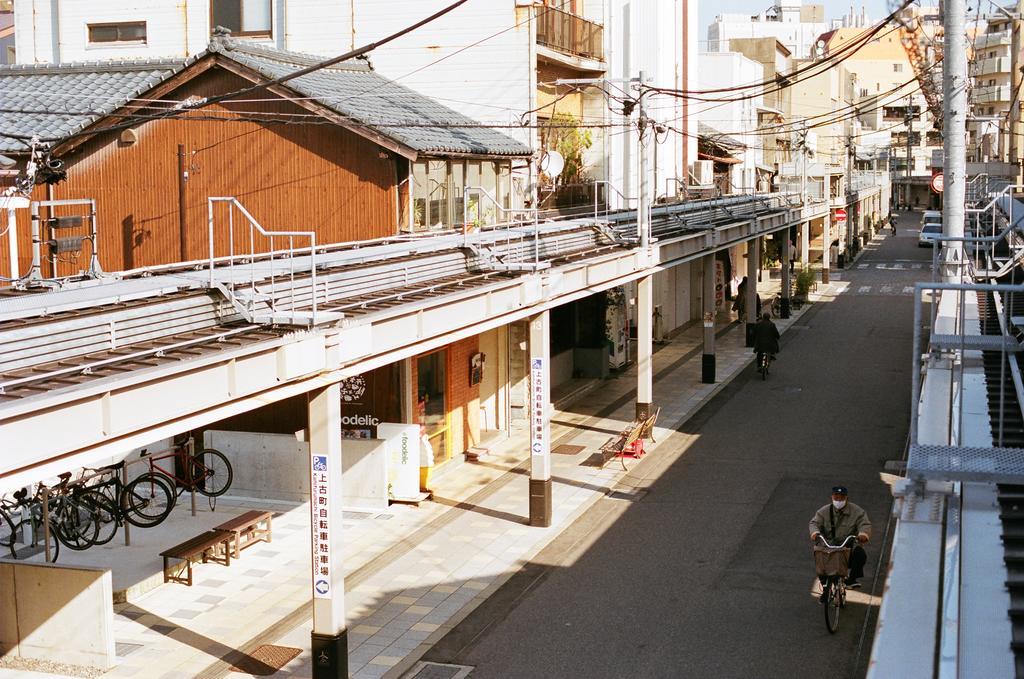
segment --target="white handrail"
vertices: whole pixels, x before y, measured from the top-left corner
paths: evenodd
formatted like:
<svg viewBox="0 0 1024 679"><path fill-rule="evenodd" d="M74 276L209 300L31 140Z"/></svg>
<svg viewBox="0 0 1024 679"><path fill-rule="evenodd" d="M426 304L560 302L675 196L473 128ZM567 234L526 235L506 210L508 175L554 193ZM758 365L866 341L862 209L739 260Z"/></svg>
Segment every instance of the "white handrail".
<svg viewBox="0 0 1024 679"><path fill-rule="evenodd" d="M209 285L215 287L215 265L214 208L215 203L227 203L229 207L229 227L228 240L229 246L228 267L233 275L235 262L234 243L234 209L238 209L249 224L249 251L247 259L250 271L250 290L253 296L249 301L251 310L255 294L255 265L256 259L254 231L269 239L271 253L278 251L274 248L274 238L288 238L288 248L280 252L287 252L289 256L289 277L292 283L290 287L292 300L292 319L295 320L294 295L295 262L296 250L293 242L296 237L309 239L311 299L311 324L315 325L317 321L317 296L316 235L315 231L266 230L256 219L235 197L208 197L209 257ZM273 256L270 256L270 267L271 300L276 300L276 279L273 266ZM233 289L230 285L225 287L233 296Z"/></svg>

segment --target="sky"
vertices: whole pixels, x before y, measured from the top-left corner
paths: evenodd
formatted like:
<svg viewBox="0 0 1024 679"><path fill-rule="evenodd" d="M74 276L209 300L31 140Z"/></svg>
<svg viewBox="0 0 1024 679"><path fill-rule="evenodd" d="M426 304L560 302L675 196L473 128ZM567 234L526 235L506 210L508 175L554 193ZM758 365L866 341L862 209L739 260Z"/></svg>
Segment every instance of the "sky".
<svg viewBox="0 0 1024 679"><path fill-rule="evenodd" d="M723 13L741 13L758 14L774 4L773 0L721 0L717 2L713 0L698 0L698 7L700 31L699 40L703 41L707 39L707 28L714 20L717 15ZM866 8L870 20L876 21L889 14L888 0L857 0L854 4L855 10L858 14L862 6ZM850 2L846 0L819 0L806 4L823 4L825 8L826 20L837 18L849 13Z"/></svg>

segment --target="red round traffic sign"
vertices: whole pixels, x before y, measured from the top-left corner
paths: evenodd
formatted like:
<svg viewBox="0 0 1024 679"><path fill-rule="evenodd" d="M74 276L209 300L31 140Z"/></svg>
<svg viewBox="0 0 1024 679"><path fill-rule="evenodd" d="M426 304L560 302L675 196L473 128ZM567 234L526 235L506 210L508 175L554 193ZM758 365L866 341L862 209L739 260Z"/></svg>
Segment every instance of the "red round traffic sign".
<svg viewBox="0 0 1024 679"><path fill-rule="evenodd" d="M943 192L944 186L944 182L943 173L940 172L933 175L930 181L930 187L934 192L939 193Z"/></svg>
<svg viewBox="0 0 1024 679"><path fill-rule="evenodd" d="M834 220L837 222L845 222L847 219L847 212L845 208L837 208L834 212Z"/></svg>

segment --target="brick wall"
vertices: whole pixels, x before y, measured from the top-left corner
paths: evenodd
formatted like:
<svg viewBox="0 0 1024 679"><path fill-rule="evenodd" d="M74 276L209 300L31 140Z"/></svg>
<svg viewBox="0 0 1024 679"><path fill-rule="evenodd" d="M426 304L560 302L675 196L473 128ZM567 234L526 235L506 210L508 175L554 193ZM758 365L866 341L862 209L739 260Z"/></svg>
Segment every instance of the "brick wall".
<svg viewBox="0 0 1024 679"><path fill-rule="evenodd" d="M448 345L446 370L447 380L446 405L449 415L450 436L452 455L458 455L479 442L479 404L480 392L479 385L470 386L470 358L479 351L479 339L477 335ZM418 356L412 360L412 373L411 380L414 391L418 382Z"/></svg>

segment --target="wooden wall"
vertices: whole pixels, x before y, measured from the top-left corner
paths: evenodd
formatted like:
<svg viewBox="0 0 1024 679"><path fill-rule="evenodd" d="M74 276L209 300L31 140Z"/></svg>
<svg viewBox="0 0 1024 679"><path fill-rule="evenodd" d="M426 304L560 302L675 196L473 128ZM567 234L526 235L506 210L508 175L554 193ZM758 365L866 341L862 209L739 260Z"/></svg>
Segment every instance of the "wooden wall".
<svg viewBox="0 0 1024 679"><path fill-rule="evenodd" d="M53 198L93 198L97 200L101 265L106 272L181 261L182 251L188 260L204 259L209 253L207 197L235 196L266 229L316 231L319 244L380 237L397 232L396 156L375 144L318 117L300 117L301 123L284 124L267 122L268 114L308 113L294 104L277 98L273 101L216 104L181 119L146 121L132 128L138 141L126 145L115 132L99 135L63 157L69 168L67 180L52 187ZM180 100L192 95L201 97L238 90L249 82L216 66L162 98ZM178 144L183 144L187 153L186 211L188 228L183 248L179 234ZM28 268L31 256L28 213L24 209L19 216L19 261L22 275ZM221 212L216 231L216 255L228 254L226 212ZM9 276L6 237L0 240L0 275ZM248 229L240 229L236 218L235 249L248 248ZM88 265L86 255L77 263L62 264L58 273L64 276ZM268 92L253 91L240 98L249 100L273 98ZM37 187L33 199L47 199L47 187ZM74 210L66 207L55 214L72 214ZM228 116L229 120L203 119L213 116ZM257 250L267 250L265 243L257 243Z"/></svg>

